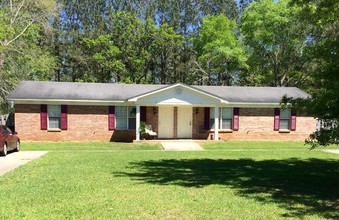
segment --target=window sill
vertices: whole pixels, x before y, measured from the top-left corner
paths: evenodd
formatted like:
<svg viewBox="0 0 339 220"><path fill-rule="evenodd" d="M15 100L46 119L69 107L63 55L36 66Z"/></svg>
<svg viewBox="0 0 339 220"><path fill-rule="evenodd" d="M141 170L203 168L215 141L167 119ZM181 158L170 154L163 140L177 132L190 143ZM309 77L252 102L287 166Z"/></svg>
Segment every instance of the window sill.
<svg viewBox="0 0 339 220"><path fill-rule="evenodd" d="M233 133L233 130L229 129L221 129L217 131L220 133ZM210 133L214 132L214 129L208 130L210 131Z"/></svg>
<svg viewBox="0 0 339 220"><path fill-rule="evenodd" d="M51 132L61 132L61 129L49 129L46 131Z"/></svg>
<svg viewBox="0 0 339 220"><path fill-rule="evenodd" d="M290 133L290 130L286 129L283 129L279 130L279 133Z"/></svg>

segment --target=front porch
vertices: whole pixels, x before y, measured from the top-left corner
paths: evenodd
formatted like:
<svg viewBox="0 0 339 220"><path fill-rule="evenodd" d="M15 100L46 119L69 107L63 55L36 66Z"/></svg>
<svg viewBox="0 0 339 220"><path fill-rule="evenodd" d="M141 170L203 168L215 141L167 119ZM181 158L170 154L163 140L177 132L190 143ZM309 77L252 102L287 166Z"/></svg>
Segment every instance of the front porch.
<svg viewBox="0 0 339 220"><path fill-rule="evenodd" d="M163 140L197 140L201 141L214 140L219 140L219 128L218 130L219 117L214 117L214 129L210 130L210 126L206 126L206 120L210 121L209 114L206 116L206 107L209 111L209 107L176 106L144 106L142 107L136 106L136 127L139 128L141 122L144 122L151 127L152 131L157 133L154 141ZM140 135L139 129L135 129L135 137L134 141L144 141L142 135ZM219 116L219 108L214 108L215 112L215 115Z"/></svg>
<svg viewBox="0 0 339 220"><path fill-rule="evenodd" d="M166 87L153 91L128 99L128 102L136 107L136 127L135 140L138 141L141 139L139 130L141 120L152 126L152 130L156 131L159 139L207 139L211 137L209 133L211 129L209 125L210 117L210 107L214 108L213 116L212 120L214 125L213 130L213 140L219 140L219 108L225 101L220 98L193 87L188 86L184 84L179 83L174 85ZM208 126L205 125L207 121Z"/></svg>

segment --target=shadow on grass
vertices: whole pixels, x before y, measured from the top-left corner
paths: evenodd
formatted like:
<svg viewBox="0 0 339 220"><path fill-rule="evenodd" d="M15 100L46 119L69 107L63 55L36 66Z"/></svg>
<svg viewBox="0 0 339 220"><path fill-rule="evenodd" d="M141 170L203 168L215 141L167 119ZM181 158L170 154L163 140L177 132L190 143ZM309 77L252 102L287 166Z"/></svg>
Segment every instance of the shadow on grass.
<svg viewBox="0 0 339 220"><path fill-rule="evenodd" d="M185 187L202 187L214 184L228 186L236 190L239 195L256 199L265 202L271 202L279 204L282 208L286 209L285 217L301 217L305 215L317 215L326 218L339 219L339 162L334 160L325 160L317 159L301 160L293 158L285 160L271 160L257 161L245 158L236 160L221 159L217 160L209 159L181 159L145 161L133 163L128 168L131 172L125 172L113 173L117 176L127 176L136 181L146 182L150 184L167 185L177 185Z"/></svg>

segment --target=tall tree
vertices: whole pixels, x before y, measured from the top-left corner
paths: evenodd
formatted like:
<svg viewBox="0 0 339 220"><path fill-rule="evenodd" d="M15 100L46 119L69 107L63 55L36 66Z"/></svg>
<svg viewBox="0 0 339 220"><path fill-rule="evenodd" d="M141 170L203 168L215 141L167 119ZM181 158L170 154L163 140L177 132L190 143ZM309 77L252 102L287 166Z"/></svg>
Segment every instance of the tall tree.
<svg viewBox="0 0 339 220"><path fill-rule="evenodd" d="M194 40L195 49L199 58L195 63L197 76L198 74L200 80L200 84L217 85L230 85L234 84L235 80L234 74L239 71L248 67L246 63L247 59L245 48L238 39L236 33L236 22L228 19L225 15L221 14L217 16L208 16L203 19L203 23L198 35Z"/></svg>
<svg viewBox="0 0 339 220"><path fill-rule="evenodd" d="M292 101L294 106L303 108L310 114L318 118L327 124L311 135L309 141L312 147L316 147L320 145L326 146L330 144L339 144L339 66L338 62L339 58L339 2L336 0L294 0L293 3L302 6L299 16L300 22L312 25L312 30L309 36L310 40L310 44L307 50L310 59L315 67L309 71L313 79L313 84L309 91L312 96L309 100L302 100ZM286 102L291 100L287 98Z"/></svg>
<svg viewBox="0 0 339 220"><path fill-rule="evenodd" d="M308 66L304 54L304 49L308 41L308 37L309 29L308 25L298 23L295 15L298 13L298 7L288 5L289 0L280 0L276 2L269 0L264 0L252 3L244 12L241 18L241 32L245 43L248 47L250 52L249 62L250 68L246 74L242 75L243 83L254 85L281 86L296 86L301 87L308 82L309 78L305 71Z"/></svg>
<svg viewBox="0 0 339 220"><path fill-rule="evenodd" d="M4 105L8 91L12 90L19 81L25 79L49 79L49 74L56 65L55 59L50 52L47 40L50 33L50 28L48 24L49 20L55 15L56 5L55 0L29 0L15 1L9 0L0 2L0 89L0 102Z"/></svg>
<svg viewBox="0 0 339 220"><path fill-rule="evenodd" d="M185 80L180 73L178 69L180 60L180 51L183 45L183 37L175 32L169 25L165 23L155 30L154 36L154 40L151 46L152 52L153 58L154 56L153 63L153 71L155 75L158 79L161 84L166 84L170 83L179 82L179 81L184 82Z"/></svg>

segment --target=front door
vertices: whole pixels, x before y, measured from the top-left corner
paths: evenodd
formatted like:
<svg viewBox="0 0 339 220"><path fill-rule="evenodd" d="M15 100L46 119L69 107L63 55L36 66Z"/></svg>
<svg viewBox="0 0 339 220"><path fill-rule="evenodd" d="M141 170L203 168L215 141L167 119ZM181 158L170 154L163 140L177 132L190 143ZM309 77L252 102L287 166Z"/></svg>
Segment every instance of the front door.
<svg viewBox="0 0 339 220"><path fill-rule="evenodd" d="M170 138L168 139L174 138L174 107L160 106L159 109L158 134L159 132L158 137L161 138Z"/></svg>
<svg viewBox="0 0 339 220"><path fill-rule="evenodd" d="M180 138L192 138L192 107L178 107L177 126L178 124L177 131L177 137Z"/></svg>

